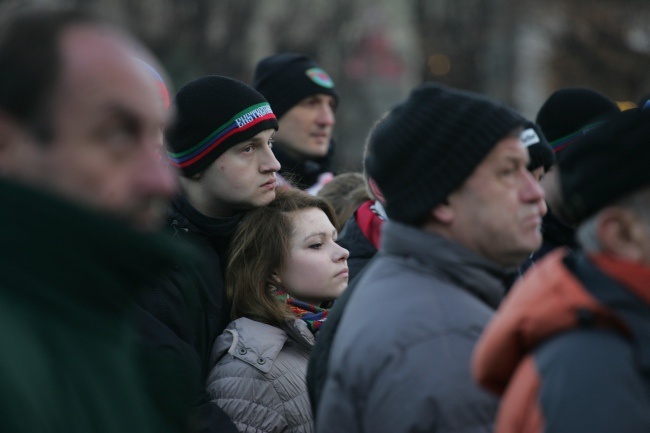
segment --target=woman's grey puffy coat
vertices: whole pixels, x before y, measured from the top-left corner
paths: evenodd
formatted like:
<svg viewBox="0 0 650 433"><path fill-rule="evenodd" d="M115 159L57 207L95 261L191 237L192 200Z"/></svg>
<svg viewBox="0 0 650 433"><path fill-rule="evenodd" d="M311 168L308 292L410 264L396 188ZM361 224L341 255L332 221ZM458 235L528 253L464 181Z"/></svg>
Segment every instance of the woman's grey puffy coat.
<svg viewBox="0 0 650 433"><path fill-rule="evenodd" d="M228 414L241 432L251 433L274 432L314 432L312 415L306 387L306 370L310 351L315 339L304 322L299 319L289 323L284 329L245 318L239 318L229 324L223 334L216 339L212 354L212 367L207 382L207 388L212 400Z"/></svg>

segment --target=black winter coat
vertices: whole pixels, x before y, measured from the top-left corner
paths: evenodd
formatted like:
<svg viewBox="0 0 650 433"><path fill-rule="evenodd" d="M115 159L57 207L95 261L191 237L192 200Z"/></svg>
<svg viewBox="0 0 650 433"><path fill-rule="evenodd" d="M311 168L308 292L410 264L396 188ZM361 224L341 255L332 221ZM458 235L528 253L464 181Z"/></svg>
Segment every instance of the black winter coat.
<svg viewBox="0 0 650 433"><path fill-rule="evenodd" d="M171 268L148 290L144 291L139 300L138 323L148 344L174 354L194 373L195 381L192 385L194 392L191 404L197 410L193 413L197 432L237 432L235 427L224 412L215 404L210 402L205 387L205 382L209 369L209 362L213 343L230 321L230 306L225 293L223 270L231 237L242 215L226 219L216 219L205 216L192 207L183 197L179 197L171 206L168 217L168 226L172 236L185 239L197 247L203 260L191 269Z"/></svg>

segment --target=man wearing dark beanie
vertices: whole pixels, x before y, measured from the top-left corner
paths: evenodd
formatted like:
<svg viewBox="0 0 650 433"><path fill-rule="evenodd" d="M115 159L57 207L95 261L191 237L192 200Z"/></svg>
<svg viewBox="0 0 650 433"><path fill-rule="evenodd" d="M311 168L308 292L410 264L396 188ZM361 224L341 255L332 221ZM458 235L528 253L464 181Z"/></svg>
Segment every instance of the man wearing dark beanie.
<svg viewBox="0 0 650 433"><path fill-rule="evenodd" d="M621 112L616 103L600 93L587 88L575 87L559 89L548 97L538 112L536 121L552 148L558 161L562 159L567 150L582 140L586 133L600 124L609 117ZM576 248L577 244L575 240L573 223L560 213L561 207L561 196L558 185L557 170L554 165L541 181L546 194L546 200L549 209L543 220L542 226L543 240L542 247L527 260L521 270L526 269L550 251L558 247Z"/></svg>
<svg viewBox="0 0 650 433"><path fill-rule="evenodd" d="M542 189L527 169L529 157L520 135L527 121L508 107L486 97L429 83L416 88L407 100L393 108L371 131L365 167L385 197L388 220L384 222L379 252L359 278L342 317L330 354L328 371L317 414L317 432L398 432L415 431L438 432L456 431L491 432L498 401L477 387L470 375L470 354L481 331L493 314L517 265L541 244Z"/></svg>
<svg viewBox="0 0 650 433"><path fill-rule="evenodd" d="M166 327L153 331L150 339L158 339L186 355L187 359L196 358L201 377L196 385L197 426L205 432L228 432L236 430L223 411L210 402L204 384L210 368L210 359L213 343L230 321L230 303L226 297L224 285L224 269L227 259L227 250L234 230L246 211L269 203L275 198L276 174L280 166L271 149L274 134L279 125L270 106L263 96L247 85L231 78L219 76L204 76L184 85L175 97L176 120L165 134L170 164L178 168L181 174L181 187L168 212L168 225L174 237L184 238L195 244L202 254L202 261L196 264L201 273L197 278L186 269L175 268L162 277L141 297L140 304L150 316Z"/></svg>
<svg viewBox="0 0 650 433"><path fill-rule="evenodd" d="M282 53L263 58L256 67L252 86L268 100L279 121L279 125L274 152L281 165L279 181L286 181L315 195L320 188L332 178L331 167L331 159L333 152L332 134L335 121L335 110L338 103L338 96L333 82L329 75L307 56L295 53Z"/></svg>
<svg viewBox="0 0 650 433"><path fill-rule="evenodd" d="M522 141L528 151L530 159L527 167L535 179L539 182L555 163L556 159L553 149L548 142L539 125L528 121L522 134Z"/></svg>
<svg viewBox="0 0 650 433"><path fill-rule="evenodd" d="M650 384L648 377L650 362L650 173L650 110L633 109L619 113L567 149L559 162L561 189L566 213L577 225L577 238L581 249L571 252L564 249L551 252L521 279L500 307L499 313L485 330L474 354L473 364L475 376L485 388L502 396L495 433L517 433L544 431L563 433L581 431L594 433L650 431Z"/></svg>

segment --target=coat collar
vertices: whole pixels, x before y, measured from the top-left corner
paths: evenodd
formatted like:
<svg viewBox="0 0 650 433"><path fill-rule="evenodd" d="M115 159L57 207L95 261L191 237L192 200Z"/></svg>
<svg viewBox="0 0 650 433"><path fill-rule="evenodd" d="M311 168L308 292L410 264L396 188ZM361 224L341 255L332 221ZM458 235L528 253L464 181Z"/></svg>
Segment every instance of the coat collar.
<svg viewBox="0 0 650 433"><path fill-rule="evenodd" d="M281 350L290 338L308 351L315 341L305 323L301 320L292 321L282 328L242 317L230 323L223 334L216 340L213 351L213 365L227 353L259 370L264 373L268 373Z"/></svg>
<svg viewBox="0 0 650 433"><path fill-rule="evenodd" d="M39 190L4 180L0 180L0 238L4 241L0 252L0 284L17 296L28 296L32 302L44 302L52 307L69 308L81 304L93 311L121 310L133 300L135 292L165 269L194 257L194 251L162 234L143 233L132 230L122 223Z"/></svg>
<svg viewBox="0 0 650 433"><path fill-rule="evenodd" d="M487 259L481 257L459 244L436 234L424 232L414 227L393 221L387 221L383 227L381 243L382 252L403 256L422 263L424 267L437 276L469 291L493 308L497 307L504 295L507 282L511 280L517 269L507 269Z"/></svg>

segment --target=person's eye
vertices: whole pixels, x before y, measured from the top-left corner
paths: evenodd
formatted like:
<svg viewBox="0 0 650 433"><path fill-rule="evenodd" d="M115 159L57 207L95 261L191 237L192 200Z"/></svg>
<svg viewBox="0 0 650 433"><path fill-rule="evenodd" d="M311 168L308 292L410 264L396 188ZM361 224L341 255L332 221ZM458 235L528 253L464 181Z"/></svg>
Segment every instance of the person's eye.
<svg viewBox="0 0 650 433"><path fill-rule="evenodd" d="M269 147L269 148L273 148L273 146L275 142L275 138L273 137L271 137L268 141L267 143Z"/></svg>
<svg viewBox="0 0 650 433"><path fill-rule="evenodd" d="M318 98L309 98L304 101L304 105L310 107L315 106L319 104L319 102Z"/></svg>
<svg viewBox="0 0 650 433"><path fill-rule="evenodd" d="M134 143L138 132L128 125L122 124L117 124L104 128L99 134L101 141L111 149L116 152L123 153L134 147Z"/></svg>
<svg viewBox="0 0 650 433"><path fill-rule="evenodd" d="M245 146L242 150L243 153L249 153L253 152L254 148L252 145Z"/></svg>
<svg viewBox="0 0 650 433"><path fill-rule="evenodd" d="M506 167L500 170L499 175L503 177L507 177L515 175L517 172L517 171L516 167L512 166L508 166L510 167Z"/></svg>
<svg viewBox="0 0 650 433"><path fill-rule="evenodd" d="M312 249L318 250L322 248L323 244L321 243L314 243L309 245L309 248Z"/></svg>
<svg viewBox="0 0 650 433"><path fill-rule="evenodd" d="M126 140L132 139L142 132L141 128L137 121L129 118L125 118L121 116L112 116L105 119L100 123L99 123L95 133L97 137L106 142L119 143Z"/></svg>

